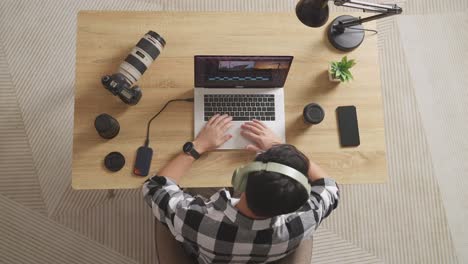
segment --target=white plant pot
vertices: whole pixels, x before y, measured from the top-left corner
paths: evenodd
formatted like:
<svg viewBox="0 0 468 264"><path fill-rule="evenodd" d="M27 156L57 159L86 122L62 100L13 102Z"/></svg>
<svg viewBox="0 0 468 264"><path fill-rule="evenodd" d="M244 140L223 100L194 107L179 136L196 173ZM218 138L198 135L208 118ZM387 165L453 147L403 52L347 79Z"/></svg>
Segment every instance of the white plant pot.
<svg viewBox="0 0 468 264"><path fill-rule="evenodd" d="M332 82L339 82L337 83L341 82L340 79L336 78L333 77L331 71L331 65L329 65L328 72L329 80Z"/></svg>

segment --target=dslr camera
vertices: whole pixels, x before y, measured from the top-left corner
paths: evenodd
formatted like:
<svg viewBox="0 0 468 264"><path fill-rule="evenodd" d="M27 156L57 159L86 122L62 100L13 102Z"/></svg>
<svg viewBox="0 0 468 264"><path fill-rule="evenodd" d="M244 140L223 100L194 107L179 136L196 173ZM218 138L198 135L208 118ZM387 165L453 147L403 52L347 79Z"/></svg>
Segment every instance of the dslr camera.
<svg viewBox="0 0 468 264"><path fill-rule="evenodd" d="M153 31L149 31L140 40L121 64L117 73L110 75L106 75L102 77L101 81L105 88L110 91L113 95L118 96L125 104L134 105L138 103L142 96L141 88L135 84L147 69L159 55L163 49L166 43L164 39L157 33Z"/></svg>

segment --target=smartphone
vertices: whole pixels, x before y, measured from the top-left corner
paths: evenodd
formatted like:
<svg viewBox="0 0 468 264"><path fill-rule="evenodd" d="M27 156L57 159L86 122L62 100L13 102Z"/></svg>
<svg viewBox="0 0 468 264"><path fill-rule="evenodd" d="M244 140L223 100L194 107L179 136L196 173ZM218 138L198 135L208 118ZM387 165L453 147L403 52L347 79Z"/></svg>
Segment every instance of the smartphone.
<svg viewBox="0 0 468 264"><path fill-rule="evenodd" d="M360 141L358 125L356 107L354 106L341 106L336 108L336 112L337 116L339 133L340 143L342 147L355 147L360 145Z"/></svg>

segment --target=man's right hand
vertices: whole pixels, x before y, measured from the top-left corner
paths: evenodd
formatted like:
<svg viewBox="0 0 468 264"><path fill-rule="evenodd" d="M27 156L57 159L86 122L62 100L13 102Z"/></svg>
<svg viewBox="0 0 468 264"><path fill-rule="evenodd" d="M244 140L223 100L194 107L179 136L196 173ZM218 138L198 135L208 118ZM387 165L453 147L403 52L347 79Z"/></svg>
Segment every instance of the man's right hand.
<svg viewBox="0 0 468 264"><path fill-rule="evenodd" d="M258 152L262 151L266 151L274 145L279 144L283 144L282 140L262 122L254 119L252 122L245 122L241 127L241 135L250 140L255 144L250 144L245 148L248 150Z"/></svg>
<svg viewBox="0 0 468 264"><path fill-rule="evenodd" d="M199 133L196 138L193 142L196 152L197 151L201 154L207 151L210 151L215 149L222 145L227 141L232 138L232 135L226 133L232 125L232 118L226 114L222 115L216 114L208 120L208 121Z"/></svg>

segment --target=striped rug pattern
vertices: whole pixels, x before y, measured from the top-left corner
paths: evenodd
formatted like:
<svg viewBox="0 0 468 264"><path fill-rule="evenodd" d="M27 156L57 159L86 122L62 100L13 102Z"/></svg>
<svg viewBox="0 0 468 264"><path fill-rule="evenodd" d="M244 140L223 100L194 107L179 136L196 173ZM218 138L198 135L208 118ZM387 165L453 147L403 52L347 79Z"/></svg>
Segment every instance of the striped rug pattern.
<svg viewBox="0 0 468 264"><path fill-rule="evenodd" d="M74 60L76 33L76 15L79 10L142 10L195 11L293 12L296 1L272 0L207 0L197 1L171 0L107 0L101 1L5 0L0 2L0 209L0 234L0 253L8 263L22 263L34 259L39 263L63 263L64 256L71 263L156 263L151 214L142 202L139 190L105 191L75 191L70 188L73 111ZM339 210L323 224L315 236L313 263L462 263L468 258L457 259L454 242L449 231L450 213L441 183L437 178L440 173L434 167L426 121L418 100L421 94L414 86L412 62L404 52L398 25L394 17L378 21L379 39L379 54L383 93L388 159L389 183L377 185L341 185L343 197ZM449 13L438 18L443 21L451 19L451 13L468 9L468 2L464 0L439 1L408 0L397 2L405 8L405 14L418 14ZM332 10L344 10L332 6Z"/></svg>
<svg viewBox="0 0 468 264"><path fill-rule="evenodd" d="M25 130L22 118L22 113L17 101L15 88L12 82L7 61L4 52L3 47L0 42L0 194L5 196L41 214L46 214L46 206L43 199L28 139Z"/></svg>
<svg viewBox="0 0 468 264"><path fill-rule="evenodd" d="M468 261L468 230L466 226L468 219L468 195L466 191L468 187L468 164L465 160L468 156L468 139L465 134L468 129L468 93L467 86L468 82L466 78L468 62L468 12L450 14L450 18L444 15L405 17L398 18L404 53L411 73L411 78L414 88L417 105L420 110L423 127L426 134L433 163L434 173L436 177L447 216L447 220L459 260ZM426 42L428 45L419 45Z"/></svg>
<svg viewBox="0 0 468 264"><path fill-rule="evenodd" d="M125 264L136 264L137 262L118 253L101 244L91 240L75 232L24 206L0 194L0 219L1 231L0 241L1 263L91 263L114 264L118 263Z"/></svg>

